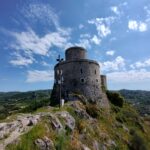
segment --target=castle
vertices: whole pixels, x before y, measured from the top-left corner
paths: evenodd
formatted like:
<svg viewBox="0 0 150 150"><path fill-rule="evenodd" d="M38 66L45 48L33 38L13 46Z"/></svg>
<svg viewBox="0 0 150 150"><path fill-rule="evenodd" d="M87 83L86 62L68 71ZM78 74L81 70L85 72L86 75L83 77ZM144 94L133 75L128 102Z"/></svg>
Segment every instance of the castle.
<svg viewBox="0 0 150 150"><path fill-rule="evenodd" d="M65 60L59 58L57 63L54 68L54 74L55 81L54 79L54 84L51 96L53 103L58 104L61 98L62 98L68 101L70 100L74 100L72 96L74 94L79 94L83 95L89 100L95 102L99 102L103 105L106 106L108 105L108 101L106 97L105 90L106 88L107 90L106 76L104 75L100 75L100 67L98 63L96 61L87 59L87 50L81 47L70 47L72 48L68 48L65 52Z"/></svg>

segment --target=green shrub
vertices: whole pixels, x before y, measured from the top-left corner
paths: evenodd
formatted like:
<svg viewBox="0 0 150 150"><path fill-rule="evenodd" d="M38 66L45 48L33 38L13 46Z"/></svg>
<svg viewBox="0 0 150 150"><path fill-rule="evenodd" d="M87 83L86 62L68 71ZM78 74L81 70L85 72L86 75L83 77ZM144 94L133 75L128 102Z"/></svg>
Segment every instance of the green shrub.
<svg viewBox="0 0 150 150"><path fill-rule="evenodd" d="M127 121L125 116L122 114L120 114L116 116L116 120L121 123L123 123Z"/></svg>
<svg viewBox="0 0 150 150"><path fill-rule="evenodd" d="M26 113L29 112L32 112L36 110L41 107L46 106L50 105L49 104L49 99L40 99L42 100L38 100L34 101L29 105L21 110L21 112L25 113L24 112Z"/></svg>
<svg viewBox="0 0 150 150"><path fill-rule="evenodd" d="M86 111L90 116L94 118L98 118L100 115L100 110L97 106L96 104L87 104L86 107Z"/></svg>
<svg viewBox="0 0 150 150"><path fill-rule="evenodd" d="M57 135L56 139L56 143L55 144L56 150L66 150L68 145L70 141L70 137L68 136L63 132L61 132L61 133Z"/></svg>
<svg viewBox="0 0 150 150"><path fill-rule="evenodd" d="M9 114L1 113L0 116L0 120L6 119L8 115Z"/></svg>
<svg viewBox="0 0 150 150"><path fill-rule="evenodd" d="M118 111L119 113L121 108L117 106L113 105L111 105L112 112L118 113Z"/></svg>
<svg viewBox="0 0 150 150"><path fill-rule="evenodd" d="M123 107L124 99L119 93L115 92L107 91L106 93L108 98L112 104L114 104L116 106Z"/></svg>
<svg viewBox="0 0 150 150"><path fill-rule="evenodd" d="M129 134L132 134L132 140L130 142L130 147L129 145L130 150L148 150L146 146L146 144L143 138L133 130L129 132L131 133Z"/></svg>
<svg viewBox="0 0 150 150"><path fill-rule="evenodd" d="M83 130L86 128L86 124L87 125L85 120L81 120L77 122L77 128L80 134L81 132L82 134Z"/></svg>

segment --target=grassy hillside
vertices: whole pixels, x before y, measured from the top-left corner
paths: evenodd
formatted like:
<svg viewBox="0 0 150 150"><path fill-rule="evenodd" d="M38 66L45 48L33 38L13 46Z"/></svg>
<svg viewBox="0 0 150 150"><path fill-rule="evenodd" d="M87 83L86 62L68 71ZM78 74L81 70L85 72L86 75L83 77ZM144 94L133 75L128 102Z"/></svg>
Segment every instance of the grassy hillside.
<svg viewBox="0 0 150 150"><path fill-rule="evenodd" d="M67 103L64 107L60 109L57 107L50 108L48 107L44 107L37 110L34 114L39 113L48 113L48 115L42 117L41 121L35 126L27 133L22 135L20 139L11 144L8 145L6 149L9 150L32 150L30 149L38 150L40 149L35 142L38 139L39 142L45 140L50 141L52 148L50 149L63 150L81 150L85 149L92 150L101 150L105 149L112 150L148 150L148 147L150 147L150 129L146 122L141 118L133 107L129 104L125 102L122 108L111 104L110 112L107 110L101 108L94 104L88 103L84 104L78 101L75 102L71 102ZM72 129L69 125L69 121L67 119L67 115L61 115L65 113L65 114L69 113L75 120L75 126L72 125ZM44 143L41 142L41 144L44 148ZM60 126L56 126L57 123Z"/></svg>

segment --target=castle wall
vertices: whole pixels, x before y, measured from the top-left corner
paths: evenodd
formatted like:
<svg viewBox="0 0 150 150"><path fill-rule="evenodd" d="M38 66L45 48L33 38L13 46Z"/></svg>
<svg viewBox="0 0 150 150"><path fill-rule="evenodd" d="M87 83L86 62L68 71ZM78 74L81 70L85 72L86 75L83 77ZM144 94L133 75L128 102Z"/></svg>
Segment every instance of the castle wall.
<svg viewBox="0 0 150 150"><path fill-rule="evenodd" d="M99 65L97 62L88 60L77 60L75 61L68 61L60 63L55 66L55 85L58 92L59 90L59 84L58 86L59 75L57 74L57 70L62 70L62 75L64 82L63 80L62 87L62 96L64 97L68 96L66 95L72 93L83 94L87 98L93 101L95 101L99 99L101 99L101 80L100 76ZM58 94L58 98L59 100L59 96Z"/></svg>

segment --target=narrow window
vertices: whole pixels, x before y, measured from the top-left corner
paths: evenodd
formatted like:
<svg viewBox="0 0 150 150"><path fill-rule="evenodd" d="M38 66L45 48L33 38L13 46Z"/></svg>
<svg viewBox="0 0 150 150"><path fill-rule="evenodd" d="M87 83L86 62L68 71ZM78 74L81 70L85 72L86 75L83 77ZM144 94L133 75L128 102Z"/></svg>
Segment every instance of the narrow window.
<svg viewBox="0 0 150 150"><path fill-rule="evenodd" d="M98 82L98 79L96 79L96 82Z"/></svg>
<svg viewBox="0 0 150 150"><path fill-rule="evenodd" d="M81 75L83 72L83 70L81 68L80 71Z"/></svg>
<svg viewBox="0 0 150 150"><path fill-rule="evenodd" d="M95 69L95 73L96 75L96 71Z"/></svg>
<svg viewBox="0 0 150 150"><path fill-rule="evenodd" d="M85 79L83 78L80 79L81 83L85 83Z"/></svg>

